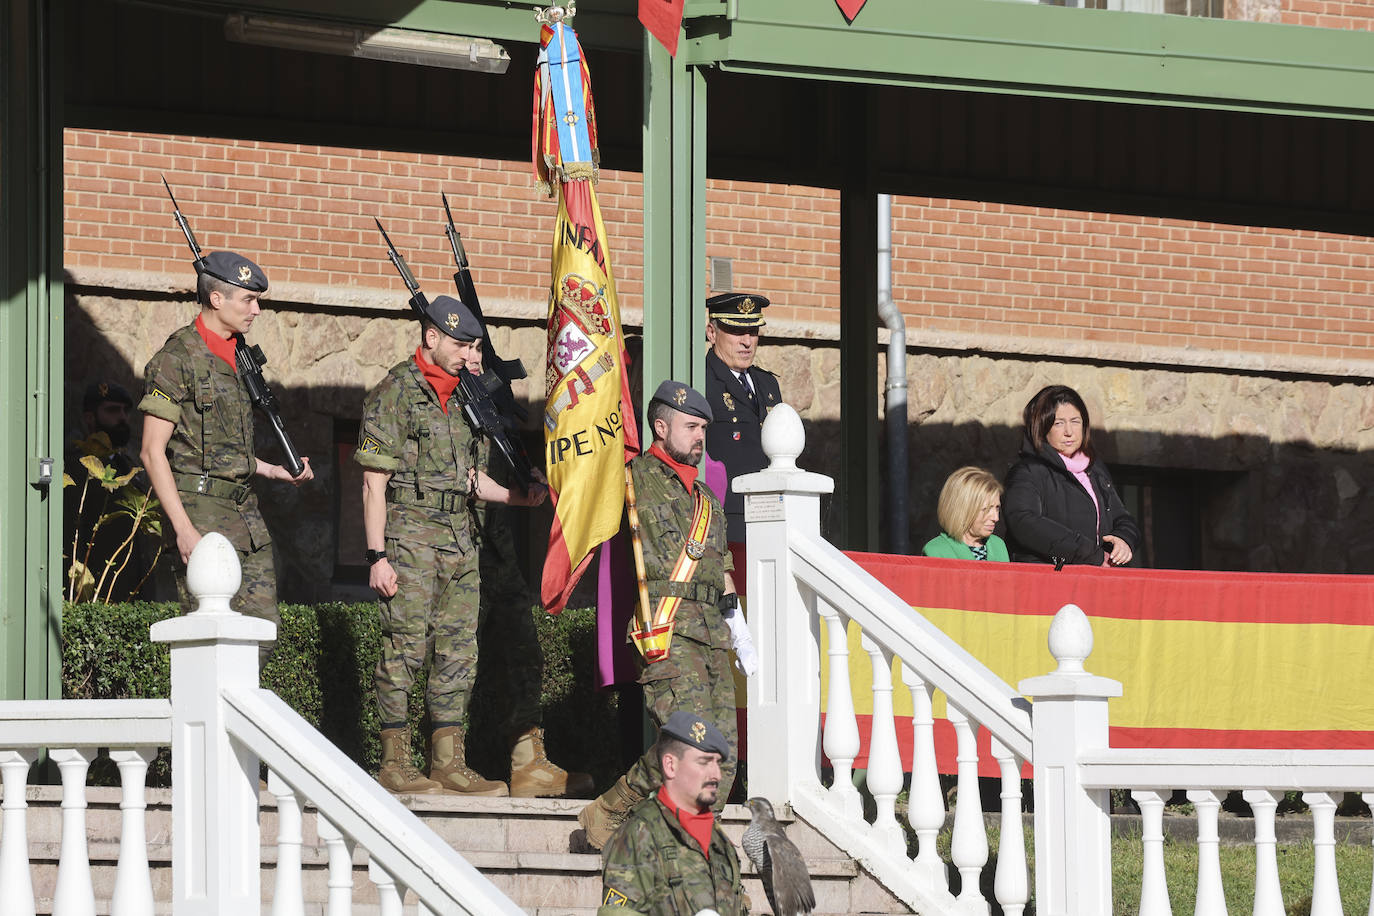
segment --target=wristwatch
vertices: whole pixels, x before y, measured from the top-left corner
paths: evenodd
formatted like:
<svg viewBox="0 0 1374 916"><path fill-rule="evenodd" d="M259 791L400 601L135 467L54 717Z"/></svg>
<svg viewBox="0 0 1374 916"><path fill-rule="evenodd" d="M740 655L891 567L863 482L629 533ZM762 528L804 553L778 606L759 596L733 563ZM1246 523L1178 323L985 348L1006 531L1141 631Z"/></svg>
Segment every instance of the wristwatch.
<svg viewBox="0 0 1374 916"><path fill-rule="evenodd" d="M386 551L379 551L371 549L367 549L365 554L366 560L369 566L375 565L378 561L387 557Z"/></svg>

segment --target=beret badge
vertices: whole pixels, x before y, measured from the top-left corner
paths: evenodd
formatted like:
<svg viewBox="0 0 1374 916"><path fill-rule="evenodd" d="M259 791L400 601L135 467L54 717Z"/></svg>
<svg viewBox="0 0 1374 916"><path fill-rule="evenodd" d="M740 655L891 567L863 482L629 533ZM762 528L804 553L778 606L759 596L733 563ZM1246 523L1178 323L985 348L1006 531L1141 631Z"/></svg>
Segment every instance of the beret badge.
<svg viewBox="0 0 1374 916"><path fill-rule="evenodd" d="M682 406L687 401L687 393L685 388L677 388L673 397L674 402L679 406Z"/></svg>
<svg viewBox="0 0 1374 916"><path fill-rule="evenodd" d="M449 312L446 318L446 324L449 329L456 329L461 321L459 314Z"/></svg>
<svg viewBox="0 0 1374 916"><path fill-rule="evenodd" d="M706 727L704 723L700 721L695 721L691 727L691 734L694 741L698 743L702 742L705 738L706 734Z"/></svg>
<svg viewBox="0 0 1374 916"><path fill-rule="evenodd" d="M237 275L240 282L248 282L252 277L252 271L250 267L246 265L240 265L238 269Z"/></svg>

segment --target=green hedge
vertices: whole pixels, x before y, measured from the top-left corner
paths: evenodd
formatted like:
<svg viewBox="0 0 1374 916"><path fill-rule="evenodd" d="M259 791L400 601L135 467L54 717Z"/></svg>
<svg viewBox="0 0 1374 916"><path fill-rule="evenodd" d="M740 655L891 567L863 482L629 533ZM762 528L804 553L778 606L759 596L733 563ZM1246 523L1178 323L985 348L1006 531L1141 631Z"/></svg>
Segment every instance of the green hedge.
<svg viewBox="0 0 1374 916"><path fill-rule="evenodd" d="M262 682L368 772L376 772L379 757L378 718L372 679L381 649L378 605L330 603L314 605L282 605L277 648L264 670ZM549 756L563 766L591 772L602 789L622 773L616 717L616 694L594 691L595 623L593 610L572 610L555 617L532 608L545 656L542 701ZM142 698L167 697L170 671L168 647L149 641L150 625L179 613L178 605L141 602L117 605L87 604L65 606L63 626L63 697L73 699ZM490 778L508 779L509 755L494 733L502 715L503 692L480 670L470 710L468 761ZM424 675L411 693L411 713L417 765L424 762L427 723L422 720ZM154 770L153 779L165 779L165 762Z"/></svg>

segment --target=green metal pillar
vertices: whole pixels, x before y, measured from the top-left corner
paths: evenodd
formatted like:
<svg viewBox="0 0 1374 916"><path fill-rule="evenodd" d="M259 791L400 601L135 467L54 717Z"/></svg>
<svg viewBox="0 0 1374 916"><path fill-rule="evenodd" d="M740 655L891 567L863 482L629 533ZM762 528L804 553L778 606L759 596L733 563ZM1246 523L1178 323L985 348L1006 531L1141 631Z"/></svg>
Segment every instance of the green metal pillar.
<svg viewBox="0 0 1374 916"><path fill-rule="evenodd" d="M879 456L882 446L877 417L878 392L877 357L877 189L866 151L872 149L876 126L873 88L858 86L853 87L853 103L845 106L845 138L851 149L854 168L849 179L841 188L840 294L841 410L841 457L835 497L839 512L839 543L847 549L874 550L878 548L878 514Z"/></svg>
<svg viewBox="0 0 1374 916"><path fill-rule="evenodd" d="M60 66L55 54L62 4L59 0L0 0L0 240L0 431L0 630L0 696L8 699L60 697L62 407L63 343L61 112Z"/></svg>
<svg viewBox="0 0 1374 916"><path fill-rule="evenodd" d="M706 85L700 70L673 59L656 39L646 33L644 39L643 199L644 251L644 349L642 358L644 403L663 379L674 378L702 388L705 375L705 267Z"/></svg>

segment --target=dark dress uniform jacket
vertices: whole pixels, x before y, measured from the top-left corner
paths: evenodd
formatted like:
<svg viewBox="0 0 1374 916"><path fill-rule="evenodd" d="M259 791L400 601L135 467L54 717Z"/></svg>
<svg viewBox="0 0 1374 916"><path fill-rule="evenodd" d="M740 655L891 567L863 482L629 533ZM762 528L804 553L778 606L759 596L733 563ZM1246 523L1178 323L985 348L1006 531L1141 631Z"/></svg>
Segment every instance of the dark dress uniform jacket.
<svg viewBox="0 0 1374 916"><path fill-rule="evenodd" d="M1092 498L1048 443L1037 450L1027 438L1023 443L1019 462L1008 472L1003 508L1012 560L1022 562L1053 562L1056 557L1068 563L1102 566L1105 556L1101 539L1103 535L1115 535L1125 541L1134 553L1141 540L1141 532L1135 520L1126 510L1103 463L1096 459L1089 464L1086 473L1093 485L1101 508L1100 526Z"/></svg>
<svg viewBox="0 0 1374 916"><path fill-rule="evenodd" d="M707 451L711 457L724 463L731 485L725 500L725 510L728 521L727 541L741 543L745 541L744 496L733 491L733 478L764 469L769 464L761 445L761 426L768 412L781 401L780 387L775 375L754 365L747 372L759 402L759 410L755 410L739 378L711 350L706 353L706 393L714 418L707 431Z"/></svg>
<svg viewBox="0 0 1374 916"><path fill-rule="evenodd" d="M676 817L655 796L638 804L604 849L603 900L597 916L644 914L651 916L689 916L709 907L723 916L745 916L748 910L741 884L740 864L734 847L716 822L712 829L709 861L695 838L691 837Z"/></svg>

